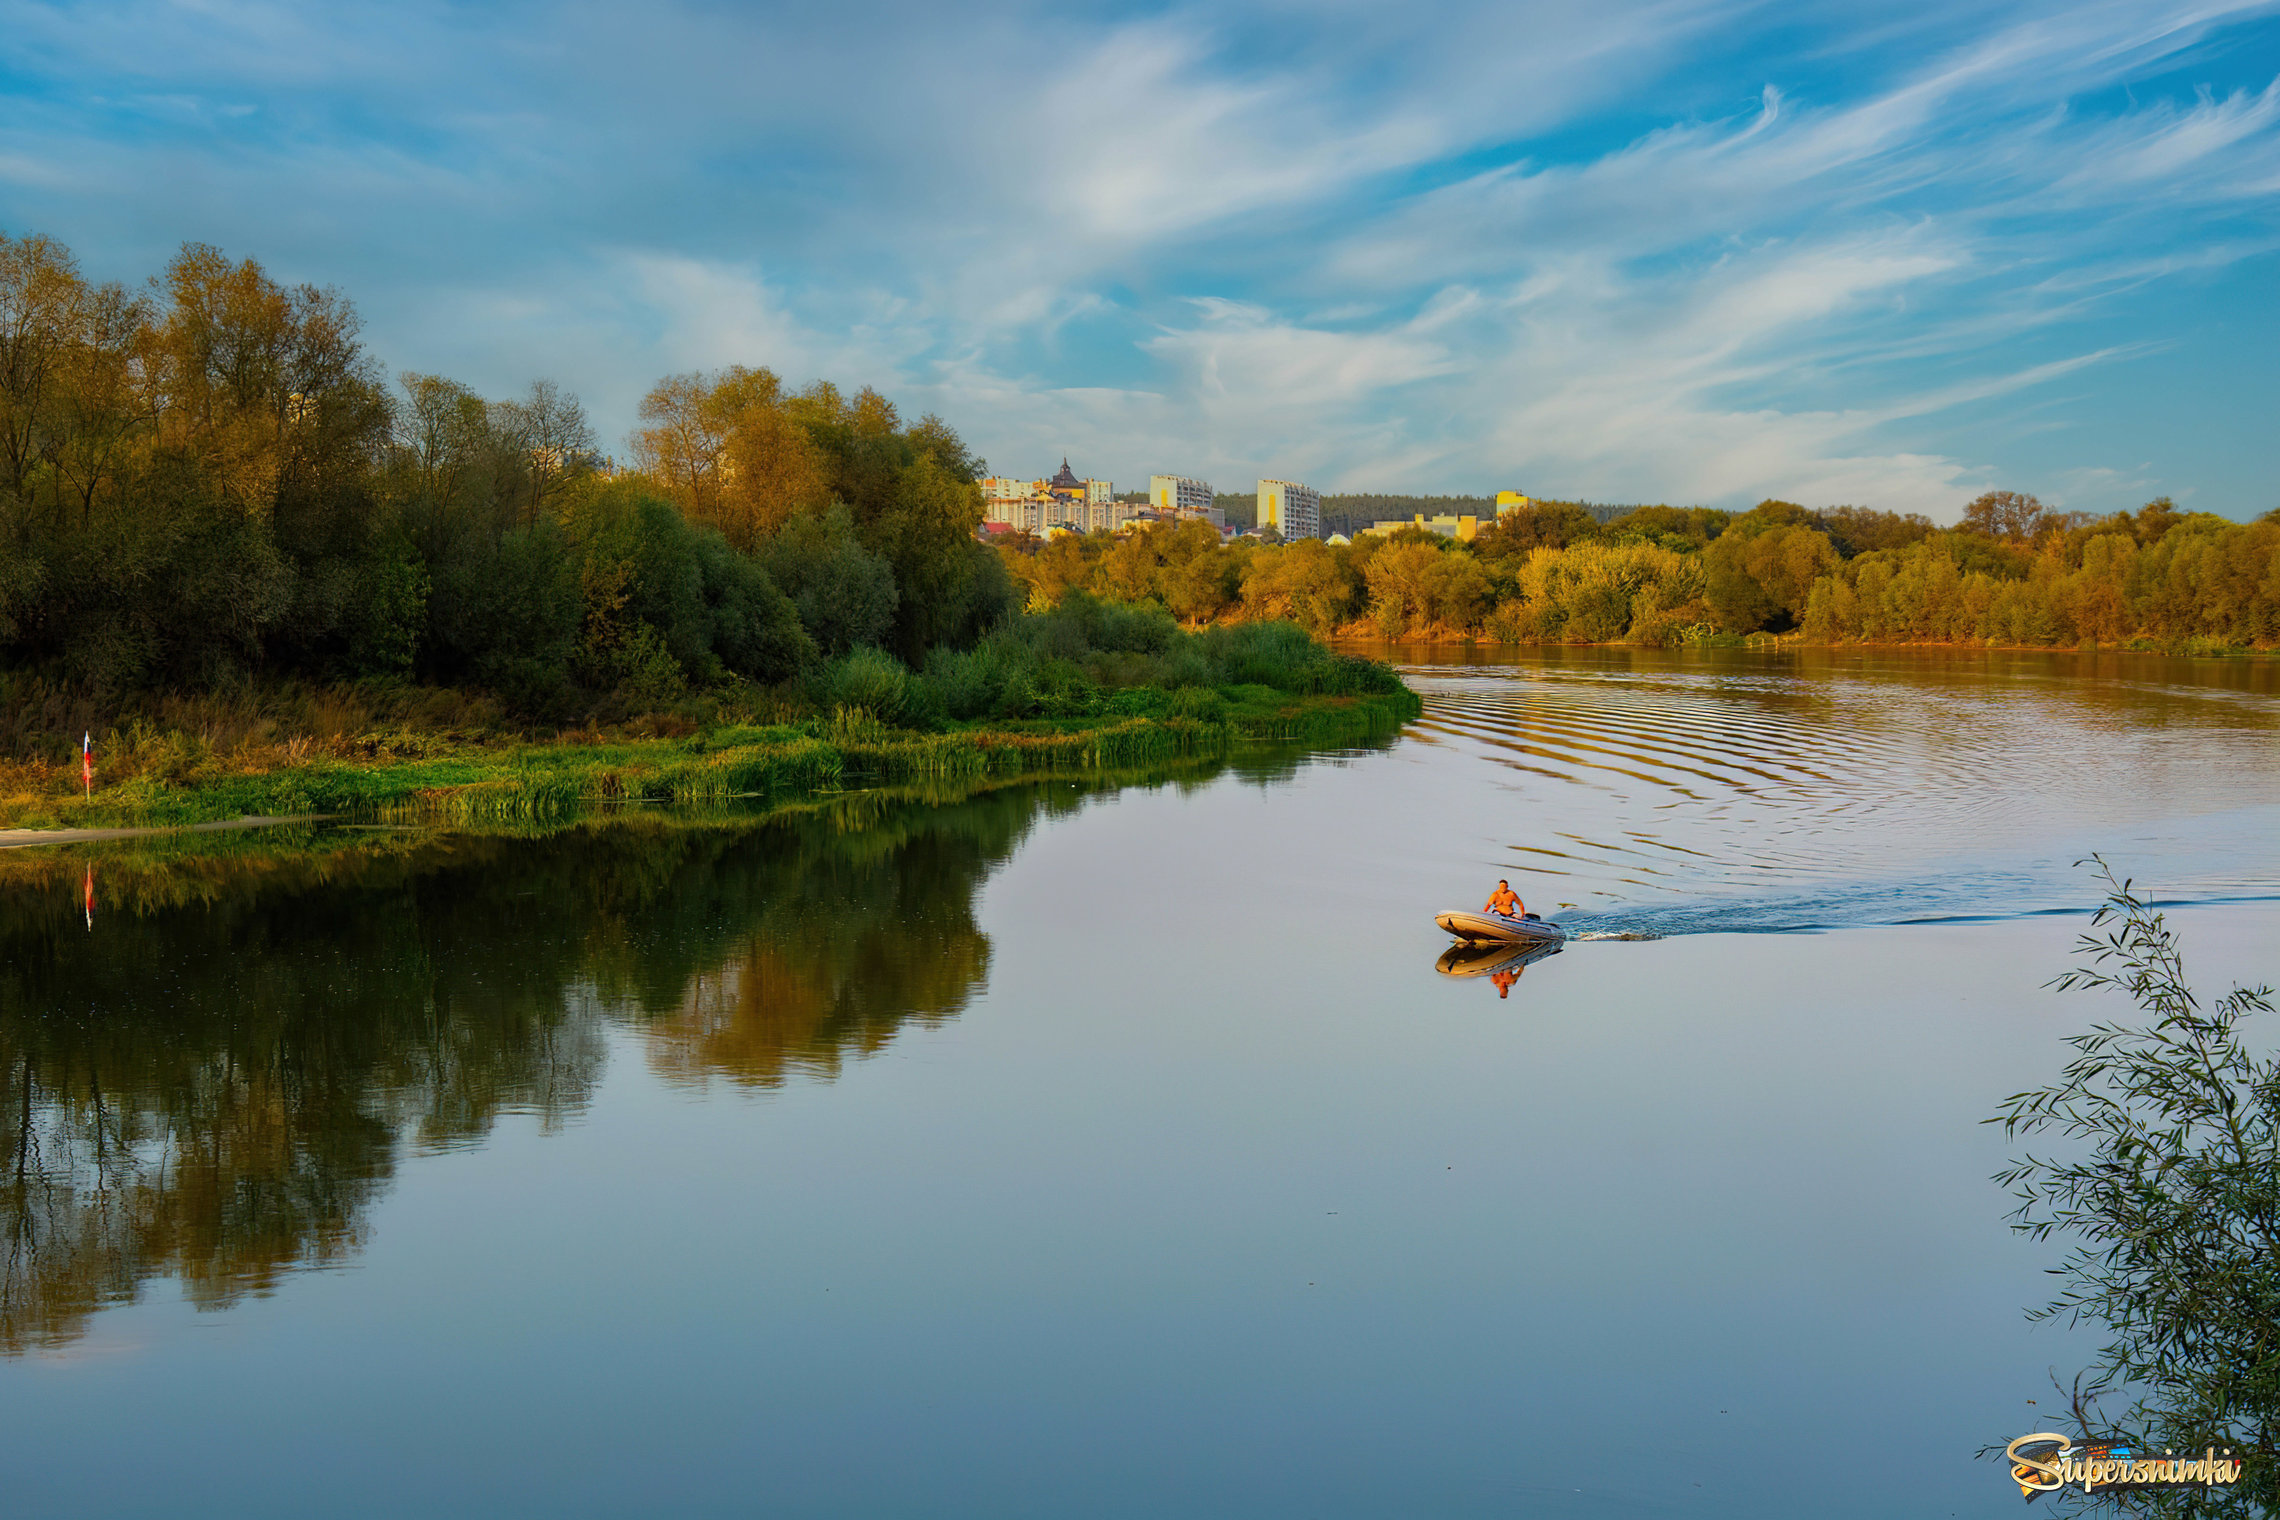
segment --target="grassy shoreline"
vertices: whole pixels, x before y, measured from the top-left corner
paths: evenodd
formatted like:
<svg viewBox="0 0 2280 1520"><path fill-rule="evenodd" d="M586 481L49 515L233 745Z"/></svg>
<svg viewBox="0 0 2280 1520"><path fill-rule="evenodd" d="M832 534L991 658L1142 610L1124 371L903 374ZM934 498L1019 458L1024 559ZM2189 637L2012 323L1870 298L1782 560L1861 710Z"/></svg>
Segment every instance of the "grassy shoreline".
<svg viewBox="0 0 2280 1520"><path fill-rule="evenodd" d="M17 767L0 799L0 829L51 829L189 825L252 816L324 816L390 822L467 822L564 816L590 807L635 802L709 806L740 799L788 799L856 787L1105 770L1225 756L1245 745L1345 746L1388 735L1421 711L1415 694L1299 695L1254 686L1225 689L1211 711L1195 716L1115 716L964 723L929 732L892 728L860 715L765 726L727 726L675 738L591 738L491 743L439 741L417 756L321 754L243 769L214 758L184 769L147 767L82 797L75 769Z"/></svg>

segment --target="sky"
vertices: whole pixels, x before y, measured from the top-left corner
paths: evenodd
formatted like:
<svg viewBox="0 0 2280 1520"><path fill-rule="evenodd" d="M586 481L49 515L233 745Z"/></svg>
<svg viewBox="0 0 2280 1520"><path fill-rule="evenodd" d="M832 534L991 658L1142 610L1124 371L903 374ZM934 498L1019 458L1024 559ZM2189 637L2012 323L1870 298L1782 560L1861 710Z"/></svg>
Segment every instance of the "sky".
<svg viewBox="0 0 2280 1520"><path fill-rule="evenodd" d="M500 397L547 376L580 395L606 446L622 454L643 393L664 374L740 363L882 390L908 413L945 416L997 472L1034 477L1070 462L1125 489L1174 472L1245 492L1264 474L1340 491L1530 494L1604 502L1857 504L1951 519L1981 490L2021 489L2073 510L2131 508L2156 495L2240 519L2279 507L2280 5L2127 3L1788 5L1720 0L1109 4L284 3L280 0L0 0L0 231L58 237L95 277L140 283L192 240L349 295L385 368L445 374Z"/></svg>

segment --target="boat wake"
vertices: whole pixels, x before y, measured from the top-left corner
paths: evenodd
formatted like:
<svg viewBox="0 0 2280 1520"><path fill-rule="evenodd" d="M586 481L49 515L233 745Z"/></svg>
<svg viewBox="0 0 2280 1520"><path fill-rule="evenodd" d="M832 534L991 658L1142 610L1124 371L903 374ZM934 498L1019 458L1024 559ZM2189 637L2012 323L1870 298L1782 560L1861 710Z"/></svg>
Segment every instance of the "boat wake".
<svg viewBox="0 0 2280 1520"><path fill-rule="evenodd" d="M2097 851L2155 895L2181 906L2280 899L2280 867L2269 842L2280 835L2280 703L2219 688L2066 678L2041 663L1716 659L1632 651L1544 656L1507 665L1410 667L1427 707L1408 738L1478 772L1504 804L1481 812L1494 853L1478 861L1535 901L1575 899L1549 914L1577 939L1640 939L1704 933L1795 933L1874 925L1992 921L2091 911L2100 898L2093 878L2075 863Z"/></svg>
<svg viewBox="0 0 2280 1520"><path fill-rule="evenodd" d="M1985 923L2057 916L2089 916L2102 899L2079 879L2070 893L2005 894L1999 890L1973 891L1956 884L1924 885L1864 884L1854 890L1795 896L1626 904L1559 915L1574 940L1655 940L1691 934L1809 933L1859 927ZM2280 892L2218 890L2157 897L2154 905L2169 909L2280 901Z"/></svg>

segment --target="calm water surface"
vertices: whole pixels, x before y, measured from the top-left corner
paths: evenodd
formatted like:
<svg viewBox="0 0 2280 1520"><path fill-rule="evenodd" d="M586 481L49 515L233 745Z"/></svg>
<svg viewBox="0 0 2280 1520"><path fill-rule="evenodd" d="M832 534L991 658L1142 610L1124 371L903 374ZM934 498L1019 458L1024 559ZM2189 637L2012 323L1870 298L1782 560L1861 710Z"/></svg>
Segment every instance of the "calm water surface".
<svg viewBox="0 0 2280 1520"><path fill-rule="evenodd" d="M2048 1369L2078 1360L2081 1340L2022 1321L2051 1255L2004 1229L2000 1139L1977 1122L2007 1093L2050 1074L2095 1001L2045 992L2097 892L2070 863L2097 848L2169 902L2202 981L2272 976L2280 910L2280 712L2271 667L2117 657L1685 656L1596 651L1465 661L1414 652L1426 717L1385 750L1199 772L1121 789L1063 782L940 801L869 793L762 820L624 819L530 839L348 830L0 856L0 1434L9 1512L134 1515L1565 1516L2011 1515L2019 1501L1977 1449L2048 1423ZM1590 937L1501 981L1437 975L1433 909L1477 902L1497 875Z"/></svg>

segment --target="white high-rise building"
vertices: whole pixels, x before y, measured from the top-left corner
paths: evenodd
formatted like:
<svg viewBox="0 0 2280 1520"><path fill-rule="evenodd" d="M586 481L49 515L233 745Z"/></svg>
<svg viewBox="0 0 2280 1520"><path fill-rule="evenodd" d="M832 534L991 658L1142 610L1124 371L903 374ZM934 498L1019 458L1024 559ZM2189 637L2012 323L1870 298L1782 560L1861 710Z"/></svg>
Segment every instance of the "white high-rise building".
<svg viewBox="0 0 2280 1520"><path fill-rule="evenodd" d="M1272 527L1286 540L1321 537L1320 494L1312 488L1296 482L1262 479L1258 483L1257 506L1257 525L1262 530Z"/></svg>
<svg viewBox="0 0 2280 1520"><path fill-rule="evenodd" d="M1150 505L1160 510L1171 512L1182 518L1211 516L1215 502L1213 488L1203 480L1171 475L1152 475L1150 485Z"/></svg>

